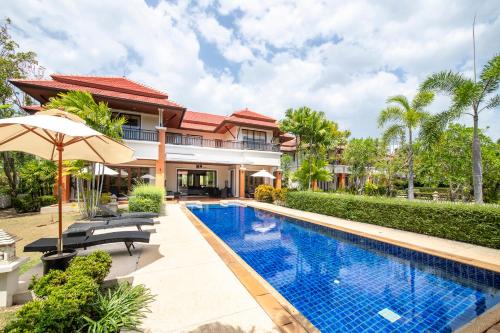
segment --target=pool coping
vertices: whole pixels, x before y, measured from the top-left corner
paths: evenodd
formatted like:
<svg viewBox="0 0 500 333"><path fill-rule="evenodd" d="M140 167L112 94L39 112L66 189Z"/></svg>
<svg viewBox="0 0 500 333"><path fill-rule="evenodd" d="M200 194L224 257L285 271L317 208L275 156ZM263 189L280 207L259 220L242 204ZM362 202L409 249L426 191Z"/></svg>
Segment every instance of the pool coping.
<svg viewBox="0 0 500 333"><path fill-rule="evenodd" d="M280 331L298 333L302 332L311 333L321 333L318 329L261 276L252 268L235 252L196 216L185 206L191 202L183 202L180 206L182 211L188 219L200 233L226 265L232 272L274 322ZM220 203L220 201L214 201L212 202L203 202L203 204Z"/></svg>

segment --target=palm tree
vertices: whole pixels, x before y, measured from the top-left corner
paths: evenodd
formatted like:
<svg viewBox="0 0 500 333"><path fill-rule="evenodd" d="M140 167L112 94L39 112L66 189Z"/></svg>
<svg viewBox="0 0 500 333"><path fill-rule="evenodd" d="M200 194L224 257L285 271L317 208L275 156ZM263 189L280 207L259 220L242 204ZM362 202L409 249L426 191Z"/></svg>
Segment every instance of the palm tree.
<svg viewBox="0 0 500 333"><path fill-rule="evenodd" d="M413 150L414 132L423 122L429 115L425 108L433 101L434 93L427 91L420 91L413 99L410 103L406 97L402 95L390 97L387 101L390 105L381 111L378 120L378 124L380 128L384 127L389 124L385 129L383 136L383 140L387 142L400 139L402 144L406 144L406 136L408 136L408 188L408 199L414 199L414 179L413 156Z"/></svg>
<svg viewBox="0 0 500 333"><path fill-rule="evenodd" d="M481 148L479 128L479 115L482 111L497 108L500 104L500 96L498 92L500 80L500 55L496 55L485 65L479 77L478 81L474 74L474 79L466 78L462 74L449 71L445 71L433 74L424 81L420 87L421 91L427 91L429 90L439 92L449 95L452 101L450 108L434 116L427 122L423 128L423 135L430 141L434 141L446 128L449 123L465 115L470 115L473 119L472 156L472 173L475 203L483 203L482 176L482 167Z"/></svg>

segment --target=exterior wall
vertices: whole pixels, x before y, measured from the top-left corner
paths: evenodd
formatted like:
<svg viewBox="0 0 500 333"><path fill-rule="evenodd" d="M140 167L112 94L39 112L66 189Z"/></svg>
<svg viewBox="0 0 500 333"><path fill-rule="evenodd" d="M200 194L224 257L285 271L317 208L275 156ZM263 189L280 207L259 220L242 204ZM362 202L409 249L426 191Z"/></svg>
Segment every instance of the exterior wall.
<svg viewBox="0 0 500 333"><path fill-rule="evenodd" d="M168 144L166 145L167 157L167 162L184 162L203 163L226 164L260 165L278 167L280 166L280 159L281 153L277 152L246 150L227 149L195 146L189 146Z"/></svg>

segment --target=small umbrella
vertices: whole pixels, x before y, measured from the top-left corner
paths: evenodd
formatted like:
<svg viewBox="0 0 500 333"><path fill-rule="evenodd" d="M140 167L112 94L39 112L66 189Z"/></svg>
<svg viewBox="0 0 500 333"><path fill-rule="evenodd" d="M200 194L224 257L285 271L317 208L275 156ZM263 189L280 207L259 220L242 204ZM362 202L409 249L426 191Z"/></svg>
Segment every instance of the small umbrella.
<svg viewBox="0 0 500 333"><path fill-rule="evenodd" d="M251 175L251 177L257 177L264 178L275 179L275 176L274 176L270 173L267 171L263 169Z"/></svg>
<svg viewBox="0 0 500 333"><path fill-rule="evenodd" d="M150 180L154 180L155 178L155 177L149 174L144 174L146 175L141 176L141 178Z"/></svg>
<svg viewBox="0 0 500 333"><path fill-rule="evenodd" d="M134 151L125 145L111 139L85 125L84 121L77 116L57 109L43 111L31 116L17 117L0 120L0 151L19 151L39 156L47 160L58 161L58 199L59 234L57 248L59 254L63 249L62 238L62 200L61 196L62 180L62 160L85 160L94 162L118 164L127 162L132 160Z"/></svg>

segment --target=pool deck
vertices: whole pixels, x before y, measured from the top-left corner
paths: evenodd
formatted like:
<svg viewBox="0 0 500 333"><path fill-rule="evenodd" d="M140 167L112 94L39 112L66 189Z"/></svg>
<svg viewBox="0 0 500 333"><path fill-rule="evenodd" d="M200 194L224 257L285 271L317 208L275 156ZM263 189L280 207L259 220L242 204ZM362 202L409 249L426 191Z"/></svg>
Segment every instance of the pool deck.
<svg viewBox="0 0 500 333"><path fill-rule="evenodd" d="M155 226L156 232L151 235L151 243L143 249L137 264L138 268L127 277L133 278L133 284L144 284L157 296L143 325L144 331L158 333L182 332L201 333L205 332L238 333L252 332L256 333L279 332L275 324L193 225L182 211L179 204L168 204L167 209L167 216L160 218L160 223Z"/></svg>

